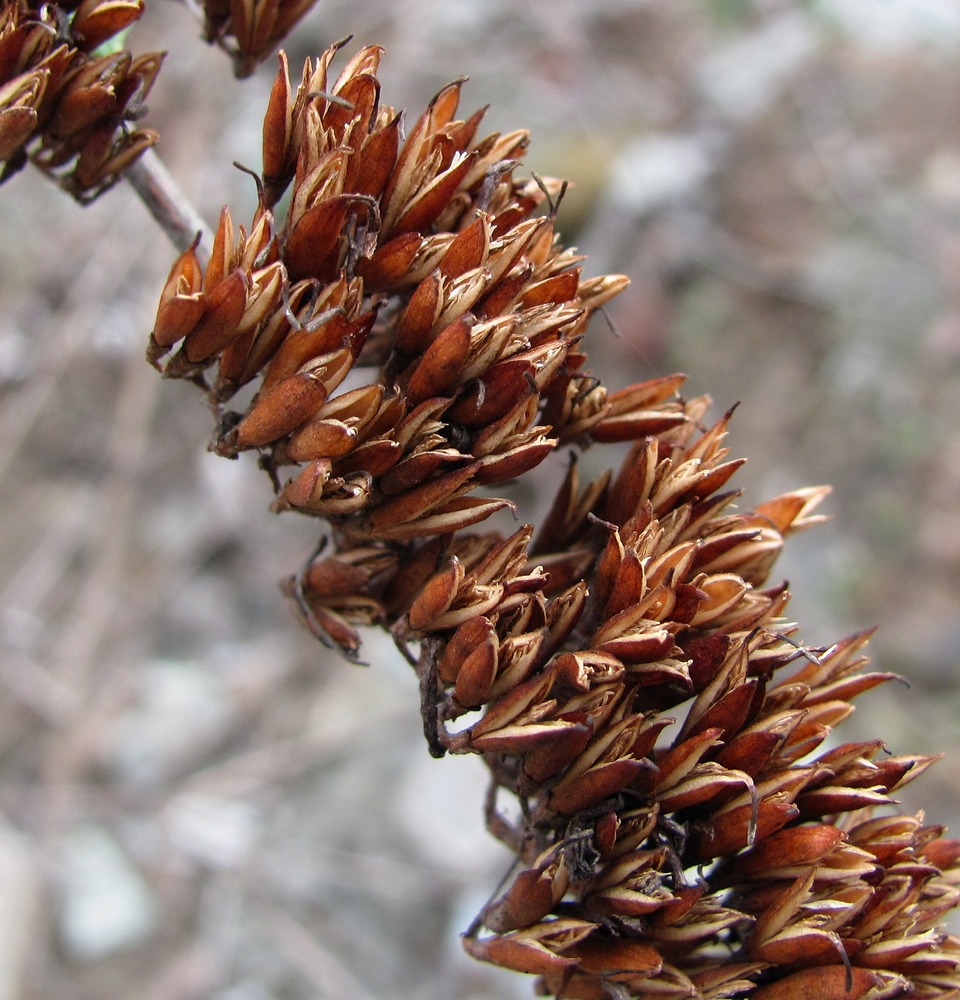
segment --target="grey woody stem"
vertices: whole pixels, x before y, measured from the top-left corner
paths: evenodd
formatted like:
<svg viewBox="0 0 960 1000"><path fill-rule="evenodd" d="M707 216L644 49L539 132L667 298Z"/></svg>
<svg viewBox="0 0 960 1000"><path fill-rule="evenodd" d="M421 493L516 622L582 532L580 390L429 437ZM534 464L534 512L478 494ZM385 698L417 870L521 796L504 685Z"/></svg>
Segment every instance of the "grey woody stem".
<svg viewBox="0 0 960 1000"><path fill-rule="evenodd" d="M212 236L214 229L199 214L153 149L149 149L124 173L127 179L178 251L182 252L193 244L198 233L202 234L197 250L202 265L206 266L212 247Z"/></svg>

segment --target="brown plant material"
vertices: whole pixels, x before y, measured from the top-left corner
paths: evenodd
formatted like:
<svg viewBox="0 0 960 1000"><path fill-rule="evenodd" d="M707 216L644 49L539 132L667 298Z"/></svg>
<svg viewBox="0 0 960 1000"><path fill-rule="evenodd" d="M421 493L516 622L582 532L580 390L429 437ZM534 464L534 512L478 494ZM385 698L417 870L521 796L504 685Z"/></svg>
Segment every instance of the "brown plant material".
<svg viewBox="0 0 960 1000"><path fill-rule="evenodd" d="M157 132L133 124L143 113L143 103L159 71L164 56L158 52L135 57L124 49L106 52L101 47L136 22L143 12L143 0L84 0L78 3L41 4L26 0L6 0L0 7L0 183L31 161L53 177L80 202L90 201L117 181L124 171L158 140Z"/></svg>
<svg viewBox="0 0 960 1000"><path fill-rule="evenodd" d="M401 143L398 113L379 104L379 48L363 48L332 82L327 76L336 46L306 66L294 92L283 54L264 124L264 159L260 205L249 230L236 226L228 209L222 213L210 262L203 272L194 249L187 249L174 266L162 296L148 355L157 364L174 347L163 373L196 378L216 366L209 397L219 407L246 383L260 378L260 391L244 413L224 413L215 448L223 455L257 447L273 475L289 464L301 467L279 490L277 509L295 508L333 520L343 538L401 541L459 530L510 504L506 499L470 497L474 489L515 478L539 464L562 441L586 441L612 424L618 440L641 436L651 428L644 411L669 385L608 407L604 391L586 371L578 345L591 313L626 283L619 277L583 280L578 256L556 243L553 215L533 216L559 186L514 179L515 160L527 143L525 132L476 139L481 113L457 120L460 83L444 88ZM375 381L337 392L360 365L379 367ZM273 207L291 184L290 208L282 224L274 219ZM682 421L682 409L670 407L670 422Z"/></svg>
<svg viewBox="0 0 960 1000"><path fill-rule="evenodd" d="M357 659L361 624L388 627L419 672L424 730L432 753L480 753L492 774L488 825L516 854L515 870L464 937L476 957L537 976L539 993L560 998L723 997L948 997L960 992L960 942L940 928L960 895L960 844L920 817L897 815L893 794L933 762L928 756L886 756L882 740L835 744L831 732L853 711L851 700L894 675L866 670L865 632L823 649L806 649L785 614L790 594L768 578L786 537L815 523L826 488L799 489L740 513L730 481L742 463L725 445L731 413L705 427L709 399L682 397L683 375L652 379L610 394L589 374L581 345L590 314L626 282L617 276L584 279L581 258L554 238L557 185L514 178L525 133L476 139L481 114L457 120L460 83L444 88L403 139L397 113L379 102L379 48L363 48L332 83L327 78L335 47L307 65L294 91L283 54L265 121L259 209L248 231L222 214L212 258L204 271L191 248L176 262L162 294L148 355L169 376L198 380L218 408L250 381L260 385L243 412L222 412L214 449L229 457L257 448L279 491L275 506L323 517L333 544L284 584L305 624L323 641ZM581 486L575 458L540 528L525 524L508 536L471 529L509 501L478 491L528 473L559 445L633 441L618 471ZM290 209L281 224L272 211L291 184Z"/></svg>
<svg viewBox="0 0 960 1000"><path fill-rule="evenodd" d="M239 78L250 76L262 62L275 52L279 44L293 28L313 7L317 0L201 0L204 19L204 36L207 42L217 44L229 54L233 61L235 75Z"/></svg>

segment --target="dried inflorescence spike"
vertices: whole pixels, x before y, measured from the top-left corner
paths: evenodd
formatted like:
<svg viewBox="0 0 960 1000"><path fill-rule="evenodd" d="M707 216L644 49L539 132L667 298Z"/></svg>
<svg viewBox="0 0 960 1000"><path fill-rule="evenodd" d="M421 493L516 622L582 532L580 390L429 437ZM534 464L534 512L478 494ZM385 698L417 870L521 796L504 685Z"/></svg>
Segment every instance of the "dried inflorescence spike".
<svg viewBox="0 0 960 1000"><path fill-rule="evenodd" d="M304 622L322 641L357 660L361 625L386 627L419 672L423 727L432 753L479 753L492 773L487 824L516 854L515 869L464 938L476 957L537 976L539 993L569 999L647 998L946 997L960 991L960 943L940 926L960 898L960 844L918 817L897 815L892 794L933 762L931 757L888 755L881 739L836 744L831 733L852 711L852 699L895 675L866 669L866 632L817 651L803 646L786 614L789 593L767 579L786 537L816 523L825 487L793 491L742 512L730 482L742 464L726 447L731 412L707 426L708 398L683 398L683 374L653 379L610 393L589 374L582 345L591 313L626 283L621 277L583 278L581 257L562 247L554 231L557 184L514 177L526 133L477 137L482 114L457 119L461 83L444 88L403 138L398 113L380 103L377 47L362 48L332 80L334 47L306 66L294 89L283 54L265 120L260 205L248 230L223 213L206 269L191 247L175 263L162 294L148 356L168 376L198 380L219 409L251 381L258 388L243 411L223 412L213 448L226 456L257 449L277 488L276 510L299 510L327 520L333 545L283 584ZM619 469L582 485L574 458L539 529L525 524L506 537L475 527L510 501L483 491L534 470L560 443L588 445L633 441ZM289 210L281 221L272 213L289 188Z"/></svg>
<svg viewBox="0 0 960 1000"><path fill-rule="evenodd" d="M163 61L163 54L153 53L135 57L125 50L103 53L98 49L137 21L143 12L143 0L84 0L79 4L39 4L26 0L12 0L0 9L0 183L18 170L30 159L83 203L110 187L139 156L158 141L155 131L134 126Z"/></svg>
<svg viewBox="0 0 960 1000"><path fill-rule="evenodd" d="M874 809L892 806L891 793L931 763L926 757L885 757L879 740L820 749L856 695L894 675L863 672L865 633L818 652L800 649L782 617L787 596L781 588L763 590L765 570L786 534L806 526L820 490L785 495L746 515L728 513L731 494L715 496L729 478L724 421L696 437L689 423L635 447L611 488L585 491L593 509L584 509L575 488L560 491L576 514L567 529L590 553L586 575L593 592L576 583L557 594L536 565L564 558L541 552L518 558L529 546L529 529L500 544L513 552L499 576L483 576L497 599L476 593L470 562L463 557L422 584L403 620L405 634L422 637L421 673L430 677L438 743L453 752L482 752L500 789L522 800L519 827L493 813L489 825L518 851L518 871L504 894L484 911L481 922L493 936L473 935L470 952L508 967L541 974L541 992L566 997L725 996L724 970L736 981L736 995L791 997L800 987L819 995L866 995L869 989L929 998L958 987L957 941L937 929L923 900L933 901L938 918L957 901L957 844L908 817L868 818ZM579 920L576 942L547 934L553 922ZM445 723L484 704L481 720L453 733ZM521 669L507 674L518 641L527 653Z"/></svg>
<svg viewBox="0 0 960 1000"><path fill-rule="evenodd" d="M381 577L359 585L380 620L406 641L419 640L424 723L434 752L481 753L500 792L520 799L518 825L493 808L487 824L518 853L515 877L485 909L465 943L476 957L540 976L540 993L565 997L754 996L836 995L941 997L960 987L960 944L938 925L960 898L960 846L917 818L880 814L896 806L891 794L930 765L932 757L888 756L880 739L830 746L831 731L852 711L851 699L896 675L865 670L867 631L822 650L804 649L784 615L789 594L765 581L786 536L815 522L825 488L796 490L745 513L734 513L728 482L741 463L730 460L725 442L728 416L704 431L696 429L703 402L683 402L671 392L658 405L695 415L635 444L618 473L581 489L572 465L535 546L530 525L507 537L458 535L415 544ZM483 716L466 727L447 724L480 708ZM321 575L333 557L310 564Z"/></svg>

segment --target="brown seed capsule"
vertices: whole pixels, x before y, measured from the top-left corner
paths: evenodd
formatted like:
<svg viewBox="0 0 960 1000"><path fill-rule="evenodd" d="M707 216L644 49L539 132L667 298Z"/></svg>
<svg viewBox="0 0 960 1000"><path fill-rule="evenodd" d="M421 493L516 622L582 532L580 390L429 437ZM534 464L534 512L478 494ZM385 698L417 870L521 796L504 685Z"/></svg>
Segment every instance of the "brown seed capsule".
<svg viewBox="0 0 960 1000"><path fill-rule="evenodd" d="M293 281L309 278L332 280L337 274L346 249L343 239L344 232L348 227L348 220L368 218L373 209L369 197L357 195L344 195L321 201L299 217L286 243L284 250L284 260Z"/></svg>
<svg viewBox="0 0 960 1000"><path fill-rule="evenodd" d="M497 511L513 506L508 500L461 497L448 501L439 508L406 522L376 528L377 535L383 539L396 540L405 540L434 535L441 535L459 531L485 520ZM445 627L455 627L464 617L459 615L454 618L445 617Z"/></svg>
<svg viewBox="0 0 960 1000"><path fill-rule="evenodd" d="M478 268L485 263L489 252L491 235L490 220L482 215L460 232L444 253L438 266L440 273L449 280L454 279L467 272Z"/></svg>
<svg viewBox="0 0 960 1000"><path fill-rule="evenodd" d="M309 420L321 407L327 396L327 391L322 381L311 372L293 374L270 388L262 392L249 412L237 428L237 443L240 448L261 447L276 441Z"/></svg>
<svg viewBox="0 0 960 1000"><path fill-rule="evenodd" d="M122 31L139 19L143 10L142 0L83 0L76 9L70 26L73 37L88 52L98 48L103 42Z"/></svg>
<svg viewBox="0 0 960 1000"><path fill-rule="evenodd" d="M407 398L413 407L427 399L444 395L455 386L463 368L471 343L470 332L473 322L472 317L464 316L455 320L439 334L425 351L409 379L406 390Z"/></svg>
<svg viewBox="0 0 960 1000"><path fill-rule="evenodd" d="M38 117L34 108L22 106L13 106L0 109L0 160L7 160L15 153L17 149L25 144L36 128L38 123Z"/></svg>
<svg viewBox="0 0 960 1000"><path fill-rule="evenodd" d="M427 347L427 338L440 313L442 306L442 293L444 278L438 270L424 278L411 296L404 311L398 320L396 335L396 346L399 351L409 355L415 354Z"/></svg>
<svg viewBox="0 0 960 1000"><path fill-rule="evenodd" d="M460 560L454 556L445 570L432 578L413 603L408 614L408 620L411 628L416 629L426 628L436 617L448 609L456 597L464 578L465 572Z"/></svg>
<svg viewBox="0 0 960 1000"><path fill-rule="evenodd" d="M355 446L358 436L355 428L337 420L321 420L312 421L293 433L286 449L287 455L295 461L308 461L318 458L325 457L336 459L348 454Z"/></svg>
<svg viewBox="0 0 960 1000"><path fill-rule="evenodd" d="M539 465L556 448L556 440L546 439L520 444L502 453L485 456L479 462L475 480L481 484L490 484L509 481L517 478Z"/></svg>
<svg viewBox="0 0 960 1000"><path fill-rule="evenodd" d="M285 51L278 52L279 69L274 81L263 122L262 156L265 199L268 206L274 205L281 195L293 173L296 150L291 143L293 128L293 95L290 84L288 61Z"/></svg>
<svg viewBox="0 0 960 1000"><path fill-rule="evenodd" d="M821 1000L860 1000L872 990L884 984L891 985L889 976L885 982L884 977L869 970L836 964L805 969L794 973L772 984L760 988L753 993L754 1000L809 1000L812 996Z"/></svg>
<svg viewBox="0 0 960 1000"><path fill-rule="evenodd" d="M635 975L645 979L657 974L663 967L663 958L655 948L641 941L615 940L592 937L576 946L574 951L581 968L588 972L600 973L613 982L632 979Z"/></svg>
<svg viewBox="0 0 960 1000"><path fill-rule="evenodd" d="M180 256L172 268L162 292L154 329L151 336L154 343L163 348L169 348L180 340L195 327L205 309L204 297L202 291L203 275L196 249L199 241L195 240L193 244Z"/></svg>
<svg viewBox="0 0 960 1000"><path fill-rule="evenodd" d="M540 921L565 894L570 880L570 874L562 851L549 849L533 866L520 872L502 899L491 905L484 913L484 923L489 929L499 932L530 926Z"/></svg>
<svg viewBox="0 0 960 1000"><path fill-rule="evenodd" d="M470 953L484 961L489 961L508 969L531 974L542 974L570 969L576 966L576 960L561 957L535 939L522 935L519 931L492 938L464 943Z"/></svg>
<svg viewBox="0 0 960 1000"><path fill-rule="evenodd" d="M247 288L247 276L241 270L235 270L205 296L203 315L192 331L188 334L181 349L183 355L190 364L200 363L214 356L238 336L240 322L246 306Z"/></svg>
<svg viewBox="0 0 960 1000"><path fill-rule="evenodd" d="M413 520L431 512L438 508L461 491L474 474L476 466L472 464L462 468L440 474L420 485L382 503L370 514L369 523L372 531L379 532Z"/></svg>
<svg viewBox="0 0 960 1000"><path fill-rule="evenodd" d="M493 683L498 671L499 646L491 627L490 631L476 647L464 657L456 672L454 692L459 704L468 708L480 706L492 692ZM486 621L482 618L471 621Z"/></svg>
<svg viewBox="0 0 960 1000"><path fill-rule="evenodd" d="M323 489L331 477L331 464L329 459L319 459L306 465L296 477L288 482L281 492L278 501L293 507L310 511L323 499Z"/></svg>

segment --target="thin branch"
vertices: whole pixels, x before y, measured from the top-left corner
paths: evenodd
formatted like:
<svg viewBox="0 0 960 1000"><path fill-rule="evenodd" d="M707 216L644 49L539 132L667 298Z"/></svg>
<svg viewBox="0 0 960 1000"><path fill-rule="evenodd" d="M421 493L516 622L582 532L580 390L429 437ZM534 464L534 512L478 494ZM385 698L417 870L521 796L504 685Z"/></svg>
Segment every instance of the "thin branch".
<svg viewBox="0 0 960 1000"><path fill-rule="evenodd" d="M288 913L267 905L266 930L283 952L303 973L319 991L322 998L347 996L360 1000L377 1000L342 962L341 958L325 946L315 934Z"/></svg>
<svg viewBox="0 0 960 1000"><path fill-rule="evenodd" d="M197 251L203 266L209 258L212 247L212 234L215 230L201 216L184 193L153 149L148 149L124 174L149 211L178 250L182 252L192 245L198 232L203 233Z"/></svg>

